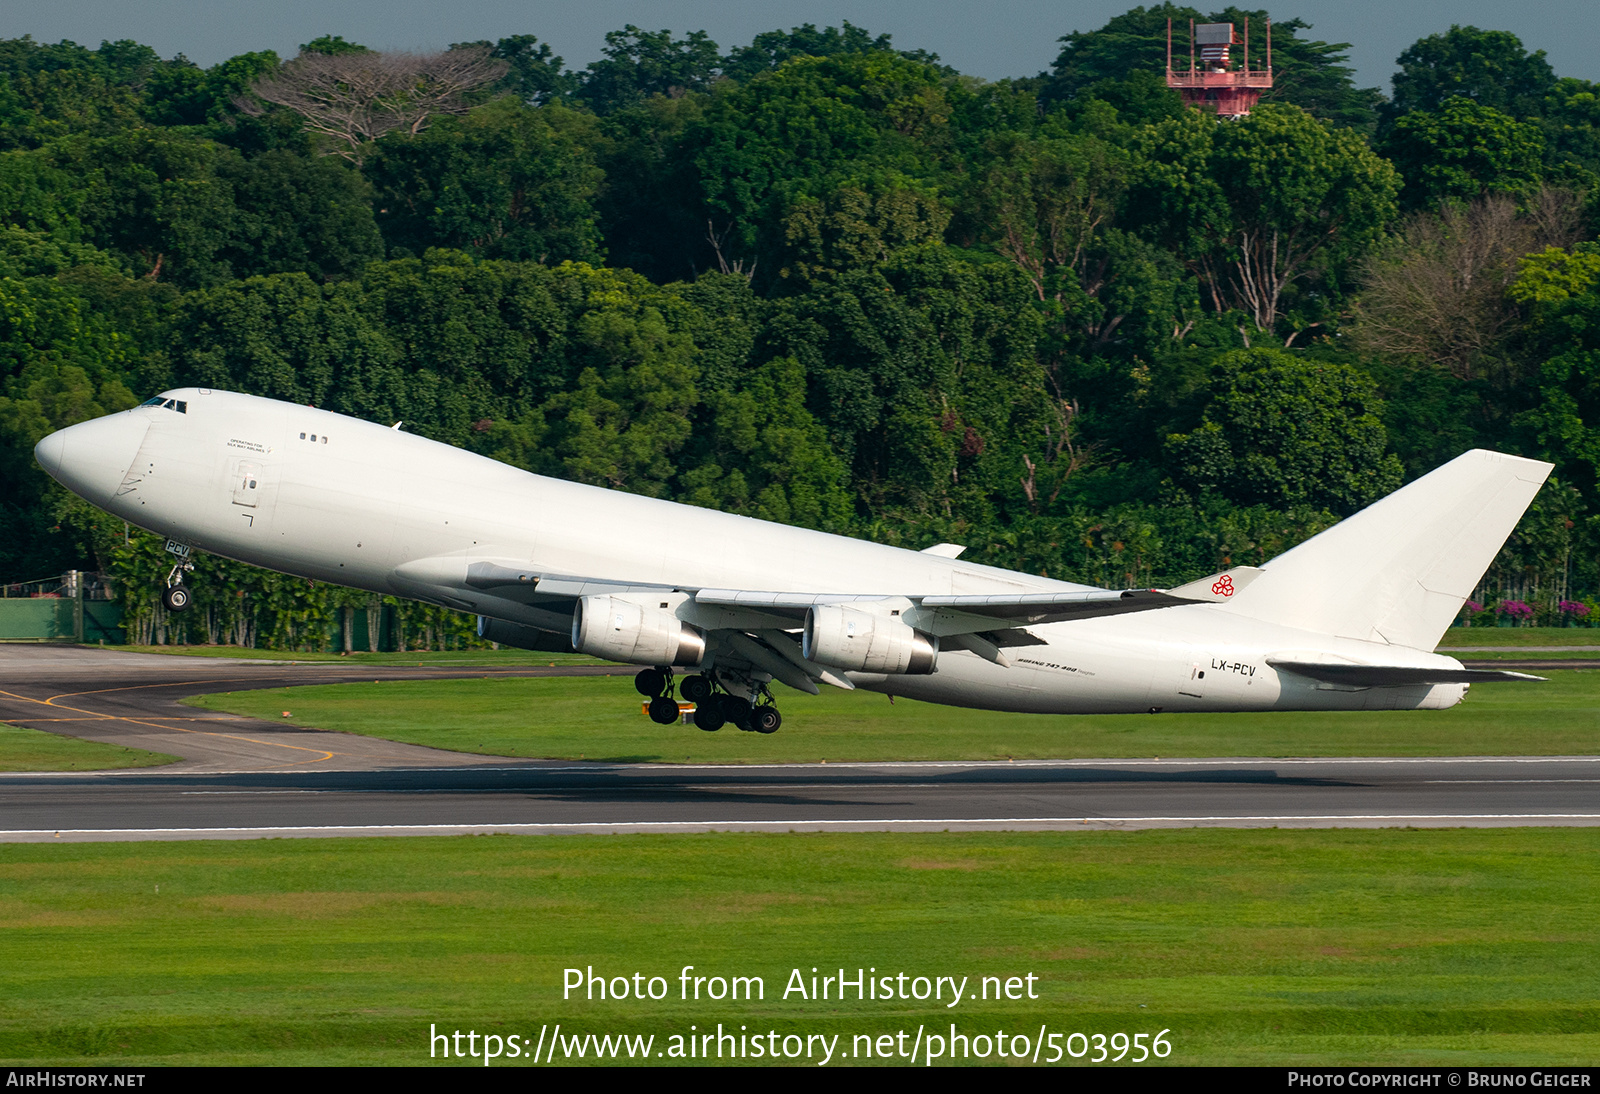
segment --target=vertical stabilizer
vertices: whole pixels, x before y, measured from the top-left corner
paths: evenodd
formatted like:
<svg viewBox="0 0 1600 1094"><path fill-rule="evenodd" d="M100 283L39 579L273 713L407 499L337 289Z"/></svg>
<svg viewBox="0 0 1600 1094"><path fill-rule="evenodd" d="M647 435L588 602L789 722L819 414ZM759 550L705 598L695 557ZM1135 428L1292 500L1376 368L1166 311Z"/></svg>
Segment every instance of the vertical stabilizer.
<svg viewBox="0 0 1600 1094"><path fill-rule="evenodd" d="M1254 618L1328 634L1432 651L1552 470L1552 464L1483 450L1473 449L1265 564L1262 575L1223 609Z"/></svg>

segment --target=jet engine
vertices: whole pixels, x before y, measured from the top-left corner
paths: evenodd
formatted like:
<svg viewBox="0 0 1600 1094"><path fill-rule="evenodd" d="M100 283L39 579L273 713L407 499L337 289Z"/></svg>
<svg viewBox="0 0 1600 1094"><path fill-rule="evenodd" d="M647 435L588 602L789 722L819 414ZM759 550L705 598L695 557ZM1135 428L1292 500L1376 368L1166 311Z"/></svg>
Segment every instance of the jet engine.
<svg viewBox="0 0 1600 1094"><path fill-rule="evenodd" d="M504 646L536 651L572 652L572 646L566 633L554 632L508 621L478 616L477 636Z"/></svg>
<svg viewBox="0 0 1600 1094"><path fill-rule="evenodd" d="M806 659L834 668L852 671L892 674L925 675L935 672L938 649L938 638L917 630L903 622L897 612L872 612L840 605L818 605L808 610L803 637L803 655Z"/></svg>
<svg viewBox="0 0 1600 1094"><path fill-rule="evenodd" d="M653 598L639 598L614 595L592 595L578 599L574 607L571 640L576 651L605 659L638 664L692 666L700 664L707 652L704 632L681 621L669 607L657 605Z"/></svg>

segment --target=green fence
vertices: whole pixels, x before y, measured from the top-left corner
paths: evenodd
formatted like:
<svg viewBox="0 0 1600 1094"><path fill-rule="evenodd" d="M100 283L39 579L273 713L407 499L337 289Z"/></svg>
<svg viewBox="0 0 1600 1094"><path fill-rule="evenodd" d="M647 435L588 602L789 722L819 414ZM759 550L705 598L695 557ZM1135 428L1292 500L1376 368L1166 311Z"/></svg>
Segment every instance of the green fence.
<svg viewBox="0 0 1600 1094"><path fill-rule="evenodd" d="M109 598L109 591L96 574L70 571L58 577L0 586L0 641L63 642L120 644L125 641L125 631L121 626L122 608Z"/></svg>

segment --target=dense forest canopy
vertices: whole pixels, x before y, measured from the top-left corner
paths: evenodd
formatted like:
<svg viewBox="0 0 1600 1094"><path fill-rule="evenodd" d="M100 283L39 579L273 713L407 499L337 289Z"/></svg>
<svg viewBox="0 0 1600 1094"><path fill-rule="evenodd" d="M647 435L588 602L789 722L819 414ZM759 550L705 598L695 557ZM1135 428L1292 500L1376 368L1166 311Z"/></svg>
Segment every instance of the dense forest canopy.
<svg viewBox="0 0 1600 1094"><path fill-rule="evenodd" d="M1489 575L1486 594L1571 618L1600 581L1600 86L1559 73L1507 31L1451 26L1405 50L1390 94L1355 86L1344 50L1293 17L1272 20L1275 87L1249 117L1227 121L1186 108L1162 80L1167 19L1249 23L1255 64L1269 12L1162 5L1133 9L1094 31L1069 33L1050 72L986 83L857 26L776 30L726 50L706 35L626 27L607 35L602 59L573 71L534 35L456 44L432 54L385 54L335 36L306 43L295 58L250 52L205 69L134 43L0 41L0 572L10 582L77 567L137 572L144 549L43 477L30 450L44 434L183 383L242 390L389 422L544 474L913 547L963 542L976 560L1115 587L1170 584L1267 558L1471 446L1552 460L1558 470Z"/></svg>

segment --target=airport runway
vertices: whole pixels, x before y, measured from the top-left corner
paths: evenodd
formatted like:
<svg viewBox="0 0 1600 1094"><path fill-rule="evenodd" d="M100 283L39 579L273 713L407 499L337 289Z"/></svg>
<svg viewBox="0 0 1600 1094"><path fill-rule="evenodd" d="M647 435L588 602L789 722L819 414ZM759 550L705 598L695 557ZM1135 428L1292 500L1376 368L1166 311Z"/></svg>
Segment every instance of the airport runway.
<svg viewBox="0 0 1600 1094"><path fill-rule="evenodd" d="M637 669L620 666L451 667L432 660L416 665L375 666L342 662L285 662L143 654L86 647L0 644L0 721L180 757L181 762L161 769L165 772L262 771L311 766L321 770L367 770L397 767L441 767L484 764L482 757L340 733L329 733L184 706L178 701L187 696L220 692L360 681L539 676L633 675Z"/></svg>
<svg viewBox="0 0 1600 1094"><path fill-rule="evenodd" d="M1481 759L1036 761L1012 763L883 763L747 766L542 763L368 772L295 771L183 775L154 771L69 775L0 775L0 841L167 839L494 833L561 833L1142 828L1161 827L1454 827L1600 824L1600 758L1485 758Z"/></svg>
<svg viewBox="0 0 1600 1094"><path fill-rule="evenodd" d="M810 764L757 766L619 764L497 760L201 713L175 703L185 694L338 680L552 673L550 668L504 670L272 664L152 657L87 650L14 646L0 652L0 715L10 721L187 756L183 763L163 768L101 773L0 775L0 841L25 842L503 833L1151 828L1202 826L1248 827L1600 825L1600 757L1142 760Z"/></svg>

